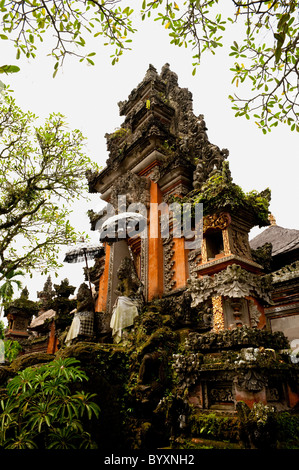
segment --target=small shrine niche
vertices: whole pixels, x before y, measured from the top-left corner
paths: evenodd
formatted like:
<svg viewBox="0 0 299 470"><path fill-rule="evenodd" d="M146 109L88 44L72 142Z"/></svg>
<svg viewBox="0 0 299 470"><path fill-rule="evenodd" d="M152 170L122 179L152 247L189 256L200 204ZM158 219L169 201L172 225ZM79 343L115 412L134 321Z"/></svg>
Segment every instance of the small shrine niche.
<svg viewBox="0 0 299 470"><path fill-rule="evenodd" d="M37 307L35 302L29 300L29 293L26 287L22 291L20 297L14 301L9 304L5 309L5 315L8 321L8 328L4 336L8 339L18 340L20 342L25 339L29 338L28 328L32 318L37 312Z"/></svg>
<svg viewBox="0 0 299 470"><path fill-rule="evenodd" d="M221 231L217 231L209 233L208 233L205 238L206 248L207 261L214 259L218 256L223 256L224 254L224 245L222 233Z"/></svg>

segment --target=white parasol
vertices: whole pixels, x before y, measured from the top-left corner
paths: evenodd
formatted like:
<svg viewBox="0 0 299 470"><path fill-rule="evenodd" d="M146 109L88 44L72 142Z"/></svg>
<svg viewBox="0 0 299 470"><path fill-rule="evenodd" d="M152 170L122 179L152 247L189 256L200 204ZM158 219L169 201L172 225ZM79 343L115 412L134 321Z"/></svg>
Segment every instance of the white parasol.
<svg viewBox="0 0 299 470"><path fill-rule="evenodd" d="M126 238L127 227L130 228L130 224L134 224L133 225L132 229L136 224L141 222L146 223L146 217L139 213L135 212L123 212L113 216L104 221L99 231L100 233L100 241L104 242L105 241L110 244L119 240Z"/></svg>
<svg viewBox="0 0 299 470"><path fill-rule="evenodd" d="M88 264L87 259L93 259L99 256L104 252L104 248L102 245L90 243L91 242L85 242L83 239L66 253L64 260L64 262L71 263L77 263L85 261L86 267L86 271L88 279L90 290L92 292L90 279L89 274Z"/></svg>

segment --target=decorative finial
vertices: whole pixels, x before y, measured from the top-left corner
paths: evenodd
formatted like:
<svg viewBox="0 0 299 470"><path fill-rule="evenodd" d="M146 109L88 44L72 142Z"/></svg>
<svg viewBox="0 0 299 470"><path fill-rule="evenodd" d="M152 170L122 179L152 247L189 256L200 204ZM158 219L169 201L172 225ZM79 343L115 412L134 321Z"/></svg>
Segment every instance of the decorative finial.
<svg viewBox="0 0 299 470"><path fill-rule="evenodd" d="M276 222L276 220L273 214L270 214L268 218L269 222L270 220L270 225L272 226L277 225Z"/></svg>

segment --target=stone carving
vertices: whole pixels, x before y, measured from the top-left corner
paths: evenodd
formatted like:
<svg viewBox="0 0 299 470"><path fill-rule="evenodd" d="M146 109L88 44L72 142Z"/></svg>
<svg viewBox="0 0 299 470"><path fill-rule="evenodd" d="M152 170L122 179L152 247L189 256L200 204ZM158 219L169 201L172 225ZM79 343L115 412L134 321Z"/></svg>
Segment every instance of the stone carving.
<svg viewBox="0 0 299 470"><path fill-rule="evenodd" d="M161 176L161 174L159 166L155 166L154 168L149 175L150 180L151 180L156 183L158 182Z"/></svg>
<svg viewBox="0 0 299 470"><path fill-rule="evenodd" d="M258 326L260 320L261 312L259 311L257 306L253 300L249 300L248 303L249 308L250 322L252 327L255 328Z"/></svg>
<svg viewBox="0 0 299 470"><path fill-rule="evenodd" d="M176 281L172 279L175 273L173 269L175 262L173 259L174 254L173 245L174 247L174 242L172 238L173 237L163 238L164 266L164 288L165 292L171 291L175 285Z"/></svg>
<svg viewBox="0 0 299 470"><path fill-rule="evenodd" d="M79 286L77 294L77 306L72 322L65 339L65 344L70 345L74 340L93 337L95 332L94 317L94 303L93 299L92 294L87 284L83 283Z"/></svg>
<svg viewBox="0 0 299 470"><path fill-rule="evenodd" d="M173 354L174 363L173 364L173 368L176 372L179 384L179 388L183 390L190 387L196 383L199 378L200 374L200 367L203 359L201 354L195 353L191 353L187 355L185 354Z"/></svg>
<svg viewBox="0 0 299 470"><path fill-rule="evenodd" d="M195 307L212 296L223 296L241 298L248 296L256 296L271 304L270 292L272 284L271 283L271 275L266 275L262 276L251 273L242 268L238 265L234 264L229 266L224 270L215 274L213 277L206 275L198 279L193 278L188 280L188 290L191 294L192 298L192 306Z"/></svg>
<svg viewBox="0 0 299 470"><path fill-rule="evenodd" d="M249 390L247 391L254 392L258 392L264 389L267 385L267 378L263 376L255 370L254 369L250 369L245 372L240 374L237 379L236 382L238 386L242 389Z"/></svg>
<svg viewBox="0 0 299 470"><path fill-rule="evenodd" d="M213 403L217 403L221 402L228 403L235 401L234 400L233 394L231 389L227 387L222 387L224 388L212 388L210 391L209 398L210 396L210 401Z"/></svg>
<svg viewBox="0 0 299 470"><path fill-rule="evenodd" d="M233 243L233 247L234 253L240 256L243 256L251 258L250 253L250 249L248 241L248 237L247 233L241 232L242 231L233 230L232 235Z"/></svg>
<svg viewBox="0 0 299 470"><path fill-rule="evenodd" d="M148 178L139 176L129 171L123 175L118 178L113 185L109 202L110 202L116 210L118 207L118 196L122 195L126 196L126 200L127 206L124 210L125 211L129 204L139 202L147 206L150 200L149 190L149 186L150 182Z"/></svg>
<svg viewBox="0 0 299 470"><path fill-rule="evenodd" d="M118 282L116 294L120 296L124 296L136 299L142 299L143 290L143 286L136 273L135 267L133 262L131 258L125 257L121 262L119 267L117 271Z"/></svg>
<svg viewBox="0 0 299 470"><path fill-rule="evenodd" d="M246 299L236 298L230 298L224 299L225 323L227 328L239 327L245 324L249 326L250 324L248 310L248 303Z"/></svg>
<svg viewBox="0 0 299 470"><path fill-rule="evenodd" d="M251 249L251 253L252 259L260 265L263 266L265 272L267 273L271 272L272 256L272 244L270 243L265 243L263 246L259 247L255 250Z"/></svg>
<svg viewBox="0 0 299 470"><path fill-rule="evenodd" d="M196 249L198 250L193 250L188 253L188 257L189 271L190 278L197 278L197 272L198 264L200 263L201 259L201 249Z"/></svg>
<svg viewBox="0 0 299 470"><path fill-rule="evenodd" d="M230 224L231 220L230 215L227 213L219 213L221 214L205 215L203 219L203 232L205 233L210 229L216 229L223 230Z"/></svg>
<svg viewBox="0 0 299 470"><path fill-rule="evenodd" d="M222 169L222 165L223 161L227 158L229 153L227 149L220 150L218 146L214 145L207 141L202 149L201 154L196 166L193 177L193 185L194 189L201 189L204 182L216 172L220 174Z"/></svg>
<svg viewBox="0 0 299 470"><path fill-rule="evenodd" d="M78 312L85 311L89 311L93 312L94 310L94 302L91 291L87 285L88 284L82 283L79 287L77 294L77 310Z"/></svg>
<svg viewBox="0 0 299 470"><path fill-rule="evenodd" d="M254 329L244 325L244 326L230 330L226 329L222 330L217 333L213 332L209 332L202 334L195 332L191 332L186 340L185 349L189 352L203 352L207 351L212 352L216 350L235 349L246 348L247 357L245 358L244 353L240 359L241 360L248 360L249 348L250 346L256 348L260 347L264 348L268 348L272 347L276 350L284 349L288 348L288 341L282 332L276 332L272 333L266 330Z"/></svg>
<svg viewBox="0 0 299 470"><path fill-rule="evenodd" d="M104 271L105 267L105 261L104 257L100 258L95 258L95 262L93 267L88 268L90 282L95 286L96 291L100 290L99 289L99 281ZM85 278L86 282L88 280L87 273L87 268L84 268L84 273L86 274Z"/></svg>

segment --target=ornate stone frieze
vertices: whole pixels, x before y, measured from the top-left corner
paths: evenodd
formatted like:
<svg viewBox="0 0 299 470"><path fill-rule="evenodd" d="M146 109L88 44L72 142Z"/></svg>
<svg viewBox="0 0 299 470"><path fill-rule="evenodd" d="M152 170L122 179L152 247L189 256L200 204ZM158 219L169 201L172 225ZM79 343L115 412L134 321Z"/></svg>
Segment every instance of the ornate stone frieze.
<svg viewBox="0 0 299 470"><path fill-rule="evenodd" d="M243 373L241 373L238 377L236 381L237 386L243 389L247 390L251 392L258 392L264 389L267 385L267 378L263 376L258 372L254 369L248 369Z"/></svg>
<svg viewBox="0 0 299 470"><path fill-rule="evenodd" d="M189 252L188 257L189 270L190 278L197 278L197 267L201 260L201 249L196 249L198 250L193 250Z"/></svg>
<svg viewBox="0 0 299 470"><path fill-rule="evenodd" d="M173 267L175 263L175 262L173 258L174 254L173 245L174 247L174 242L172 237L168 237L163 239L164 269L164 291L167 292L171 291L176 284L176 281L172 279L175 273Z"/></svg>
<svg viewBox="0 0 299 470"><path fill-rule="evenodd" d="M173 368L177 375L179 384L179 388L183 390L190 387L196 383L199 378L200 372L200 368L202 361L202 355L197 353L190 353L186 355L184 354L173 354L174 363L173 364Z"/></svg>
<svg viewBox="0 0 299 470"><path fill-rule="evenodd" d="M147 301L148 291L148 239L146 238L141 238L141 251L140 255L141 261L140 274L140 278L143 285L143 293L145 301Z"/></svg>
<svg viewBox="0 0 299 470"><path fill-rule="evenodd" d="M224 296L234 298L243 298L247 296L255 296L271 304L270 292L272 287L271 280L271 275L266 275L262 276L251 273L242 268L238 265L234 264L228 266L223 271L216 273L213 277L206 275L197 279L193 278L188 280L188 290L191 294L192 298L192 307L195 307L209 298L213 296Z"/></svg>
<svg viewBox="0 0 299 470"><path fill-rule="evenodd" d="M203 217L203 232L205 233L210 229L216 229L223 230L230 224L231 220L230 215L227 213L221 213L219 214L207 215Z"/></svg>
<svg viewBox="0 0 299 470"><path fill-rule="evenodd" d="M211 404L218 403L229 403L234 402L234 398L233 393L231 388L231 384L228 384L228 385L220 387L211 388L209 392L209 400Z"/></svg>

